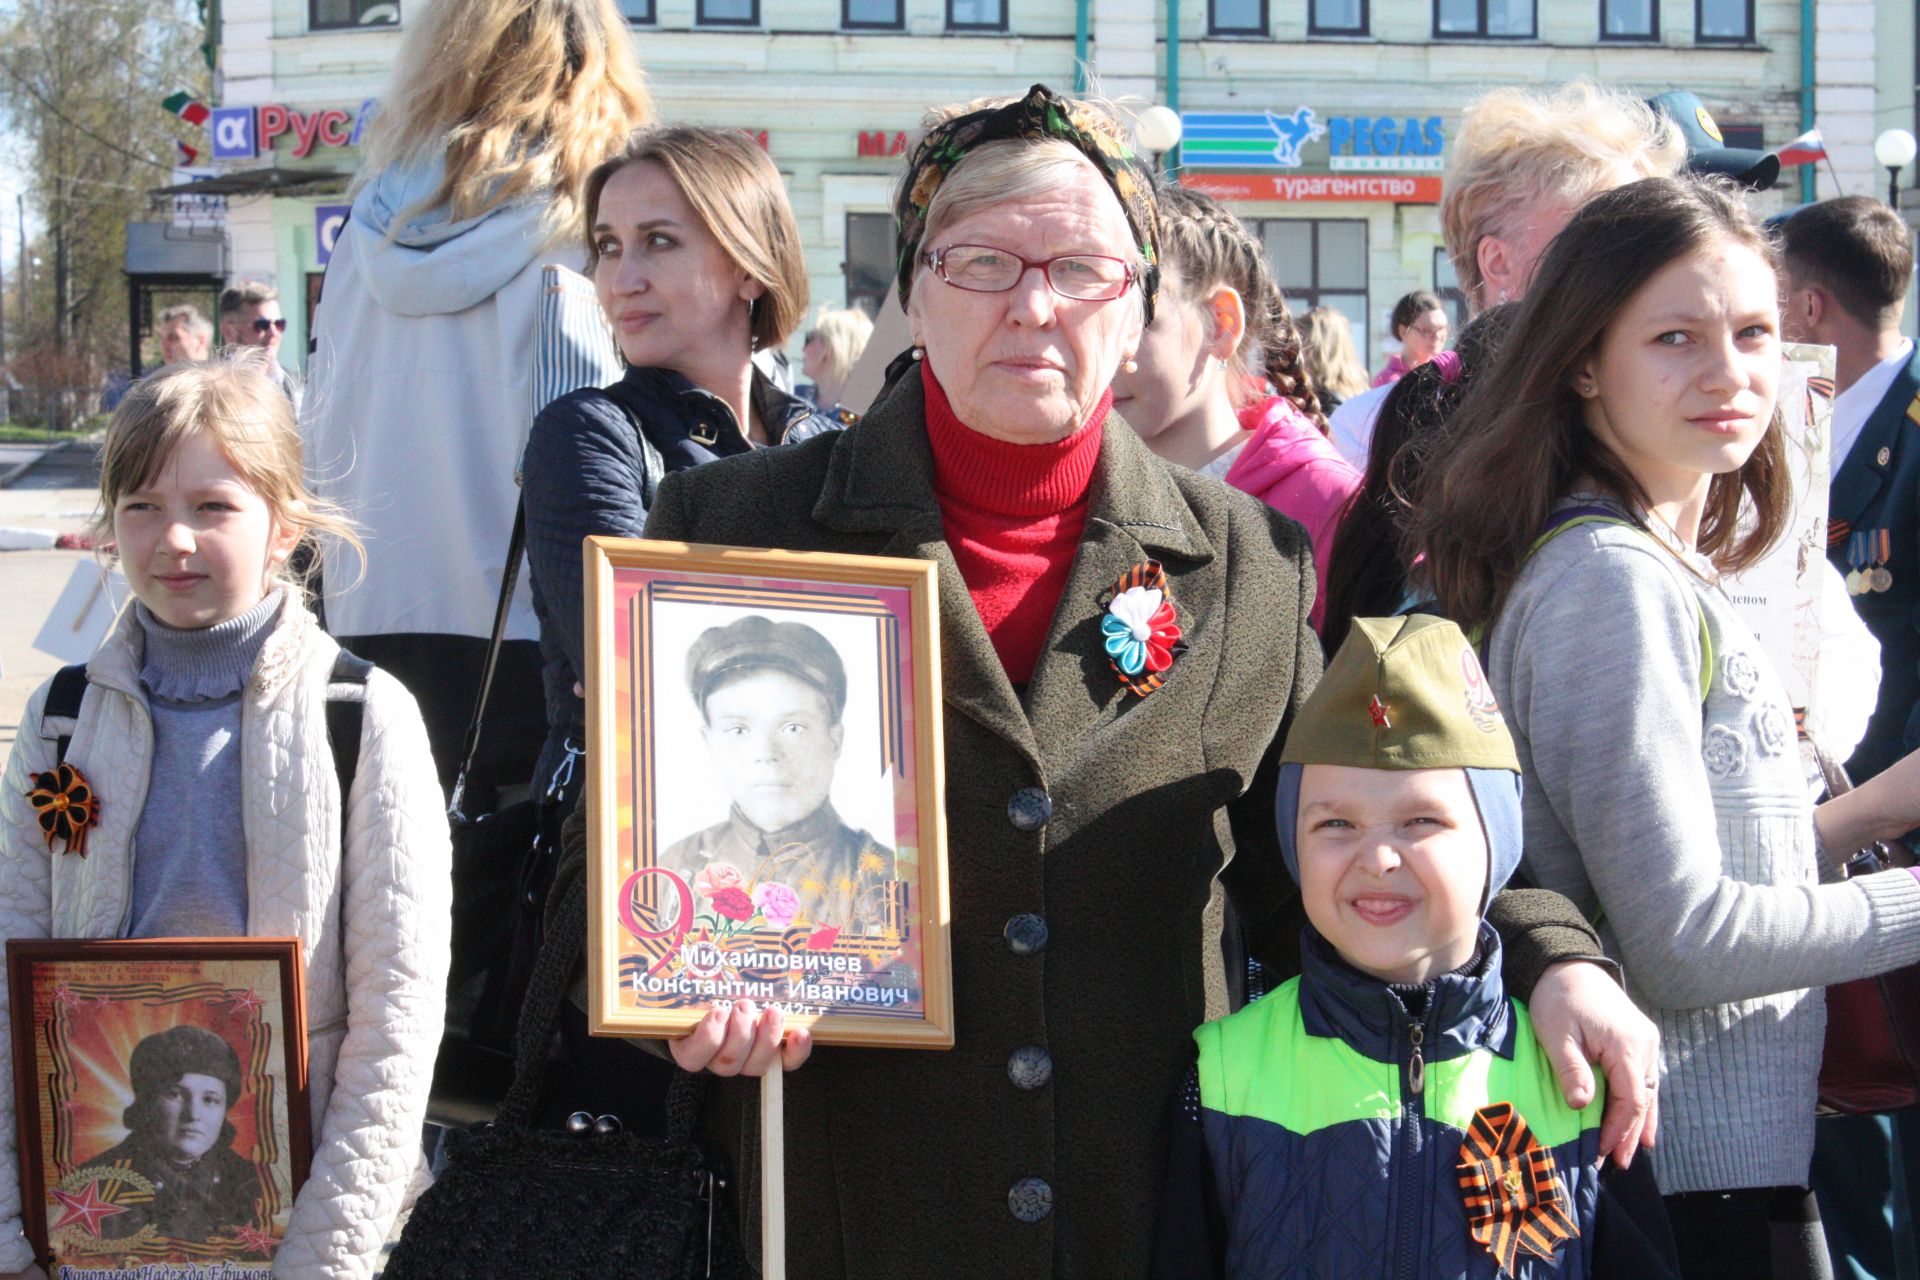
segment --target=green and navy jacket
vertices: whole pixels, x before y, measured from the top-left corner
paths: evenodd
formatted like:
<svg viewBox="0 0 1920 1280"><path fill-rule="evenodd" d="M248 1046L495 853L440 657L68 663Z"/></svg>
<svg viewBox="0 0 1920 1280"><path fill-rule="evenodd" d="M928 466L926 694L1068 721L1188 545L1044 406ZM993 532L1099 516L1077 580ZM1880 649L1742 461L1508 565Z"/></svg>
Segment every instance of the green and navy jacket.
<svg viewBox="0 0 1920 1280"><path fill-rule="evenodd" d="M1502 1273L1486 1247L1473 1239L1458 1170L1466 1131L1480 1107L1510 1102L1541 1147L1549 1149L1579 1234L1559 1242L1549 1263L1523 1250L1517 1256L1515 1277L1592 1276L1602 1096L1581 1111L1569 1107L1523 1007L1503 994L1498 936L1483 923L1479 963L1419 988L1395 988L1355 971L1309 926L1302 941L1303 973L1256 1003L1198 1029L1197 1105L1224 1244L1224 1274L1237 1280L1494 1277ZM1196 1258L1192 1275L1213 1270Z"/></svg>

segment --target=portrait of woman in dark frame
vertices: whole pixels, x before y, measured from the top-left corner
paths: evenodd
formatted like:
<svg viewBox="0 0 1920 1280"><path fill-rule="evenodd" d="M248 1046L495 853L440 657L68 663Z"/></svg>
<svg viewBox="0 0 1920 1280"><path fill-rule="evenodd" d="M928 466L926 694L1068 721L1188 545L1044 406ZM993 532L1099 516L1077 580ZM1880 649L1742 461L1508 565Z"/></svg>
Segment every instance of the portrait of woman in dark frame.
<svg viewBox="0 0 1920 1280"><path fill-rule="evenodd" d="M134 1099L122 1115L130 1136L81 1167L120 1168L138 1174L153 1186L152 1200L133 1204L101 1221L101 1236L128 1239L150 1223L159 1236L200 1243L255 1221L259 1214L260 1176L255 1164L231 1148L236 1131L226 1115L241 1093L239 1056L224 1038L202 1027L180 1025L142 1038L129 1058L129 1081Z"/></svg>

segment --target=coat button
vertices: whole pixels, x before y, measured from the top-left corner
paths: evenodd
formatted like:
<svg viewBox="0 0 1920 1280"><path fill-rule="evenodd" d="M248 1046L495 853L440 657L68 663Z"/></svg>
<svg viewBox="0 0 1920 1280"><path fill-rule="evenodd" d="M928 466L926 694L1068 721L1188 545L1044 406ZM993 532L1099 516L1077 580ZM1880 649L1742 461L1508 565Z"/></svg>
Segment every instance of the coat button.
<svg viewBox="0 0 1920 1280"><path fill-rule="evenodd" d="M1032 913L1025 913L1011 917L1005 927L1004 934L1007 945L1014 954L1022 956L1032 955L1043 950L1048 942L1048 927L1043 917Z"/></svg>
<svg viewBox="0 0 1920 1280"><path fill-rule="evenodd" d="M1039 1178L1029 1177L1020 1180L1013 1185L1008 1194L1009 1212L1018 1220L1025 1223L1038 1223L1049 1216L1053 1207L1053 1192L1048 1183Z"/></svg>
<svg viewBox="0 0 1920 1280"><path fill-rule="evenodd" d="M1050 1080L1053 1069L1049 1053L1037 1046L1024 1046L1014 1051L1008 1059L1008 1077L1016 1087L1025 1090L1034 1090L1045 1086Z"/></svg>
<svg viewBox="0 0 1920 1280"><path fill-rule="evenodd" d="M1010 822L1016 829L1028 832L1038 830L1050 819L1052 808L1051 797L1043 790L1035 786L1018 790L1009 801L1008 814Z"/></svg>
<svg viewBox="0 0 1920 1280"><path fill-rule="evenodd" d="M1889 447L1883 446L1878 452L1876 459L1877 465L1881 467L1885 467L1889 464L1891 457L1891 452Z"/></svg>

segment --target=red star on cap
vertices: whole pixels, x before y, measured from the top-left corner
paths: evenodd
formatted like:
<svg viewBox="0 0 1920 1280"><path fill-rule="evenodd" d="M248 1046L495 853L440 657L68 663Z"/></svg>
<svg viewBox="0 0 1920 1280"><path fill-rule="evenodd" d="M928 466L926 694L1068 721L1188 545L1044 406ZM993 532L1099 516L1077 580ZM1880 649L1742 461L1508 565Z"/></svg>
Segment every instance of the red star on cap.
<svg viewBox="0 0 1920 1280"><path fill-rule="evenodd" d="M1390 730L1391 726L1388 714L1390 709L1388 705L1383 703L1376 694L1372 697L1368 709L1374 725L1379 728Z"/></svg>
<svg viewBox="0 0 1920 1280"><path fill-rule="evenodd" d="M57 1232L71 1225L80 1225L95 1238L101 1238L100 1224L105 1218L125 1212L127 1208L101 1200L98 1195L99 1183L97 1179L87 1183L83 1192L79 1194L56 1190L51 1194L65 1208L65 1212L52 1228Z"/></svg>

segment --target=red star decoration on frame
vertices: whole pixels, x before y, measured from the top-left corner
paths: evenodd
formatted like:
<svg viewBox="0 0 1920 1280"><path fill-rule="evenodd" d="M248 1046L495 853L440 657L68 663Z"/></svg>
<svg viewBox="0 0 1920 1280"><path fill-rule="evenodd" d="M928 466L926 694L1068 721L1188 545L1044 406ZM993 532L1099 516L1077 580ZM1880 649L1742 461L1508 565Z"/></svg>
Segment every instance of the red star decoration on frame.
<svg viewBox="0 0 1920 1280"><path fill-rule="evenodd" d="M1377 728L1390 729L1391 725L1389 717L1390 707L1381 701L1377 694L1371 698L1368 710L1373 723Z"/></svg>
<svg viewBox="0 0 1920 1280"><path fill-rule="evenodd" d="M251 989L229 990L228 998L233 1007L233 1012L237 1014L250 1014L264 1006L264 1000Z"/></svg>
<svg viewBox="0 0 1920 1280"><path fill-rule="evenodd" d="M236 1240L250 1253L269 1256L273 1253L277 1242L271 1233L252 1225L241 1225L235 1229Z"/></svg>
<svg viewBox="0 0 1920 1280"><path fill-rule="evenodd" d="M105 1218L125 1212L125 1206L114 1205L98 1197L99 1184L97 1180L87 1183L84 1191L78 1194L56 1190L51 1194L65 1208L61 1218L52 1225L56 1232L73 1225L81 1226L96 1239L101 1237L100 1225Z"/></svg>

